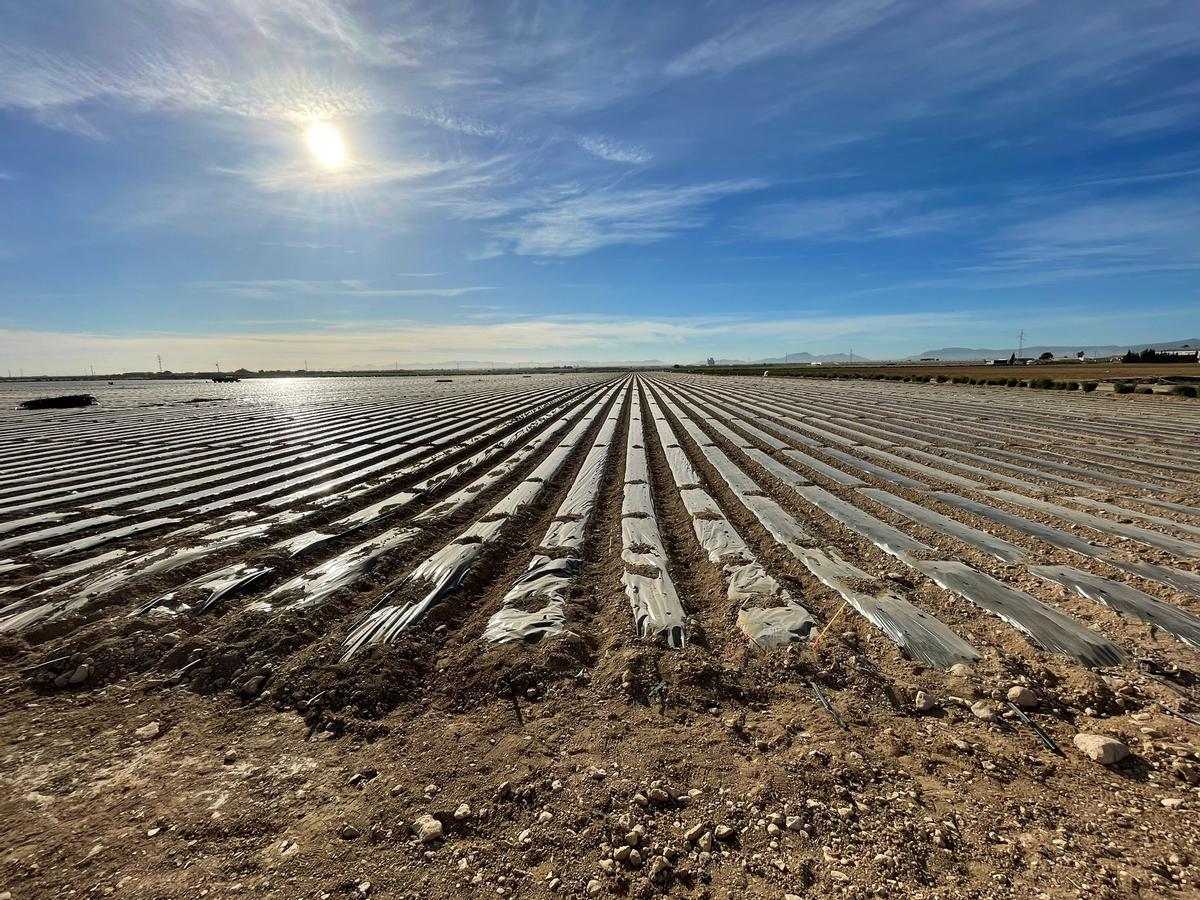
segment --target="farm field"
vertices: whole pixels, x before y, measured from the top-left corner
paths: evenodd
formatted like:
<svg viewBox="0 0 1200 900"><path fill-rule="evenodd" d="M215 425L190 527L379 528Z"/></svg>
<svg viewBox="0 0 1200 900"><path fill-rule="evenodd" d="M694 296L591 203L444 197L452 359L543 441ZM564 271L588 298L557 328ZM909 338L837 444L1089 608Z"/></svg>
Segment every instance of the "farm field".
<svg viewBox="0 0 1200 900"><path fill-rule="evenodd" d="M1039 365L1001 366L948 361L944 362L854 365L846 364L815 366L802 365L774 366L755 365L716 367L711 372L716 375L761 375L763 371L770 371L772 377L813 377L858 375L867 378L878 376L916 376L933 379L939 376L977 378L1047 378L1059 381L1139 381L1152 382L1160 378L1200 378L1200 366L1193 364L1131 364L1100 362L1075 363L1069 362ZM705 368L693 367L688 372L704 374Z"/></svg>
<svg viewBox="0 0 1200 900"><path fill-rule="evenodd" d="M795 896L995 897L1196 896L1200 878L1200 403L1177 399L909 383L648 373L584 373L377 379L344 378L94 386L98 407L18 412L20 385L0 385L0 610L0 889L15 898L65 895L130 897ZM1111 764L1088 757L1102 741L1111 738L1130 753Z"/></svg>

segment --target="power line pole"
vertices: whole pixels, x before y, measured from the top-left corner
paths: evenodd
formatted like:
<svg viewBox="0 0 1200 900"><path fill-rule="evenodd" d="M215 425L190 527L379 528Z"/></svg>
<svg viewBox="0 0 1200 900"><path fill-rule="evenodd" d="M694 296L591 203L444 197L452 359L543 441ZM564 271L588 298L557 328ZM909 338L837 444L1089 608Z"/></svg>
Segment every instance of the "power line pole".
<svg viewBox="0 0 1200 900"><path fill-rule="evenodd" d="M161 374L163 370L162 365L161 354L156 354L158 369L159 374Z"/></svg>
<svg viewBox="0 0 1200 900"><path fill-rule="evenodd" d="M1018 338L1019 342L1018 346L1017 357L1019 358L1023 357L1023 344L1025 336L1025 333L1022 329L1019 333Z"/></svg>

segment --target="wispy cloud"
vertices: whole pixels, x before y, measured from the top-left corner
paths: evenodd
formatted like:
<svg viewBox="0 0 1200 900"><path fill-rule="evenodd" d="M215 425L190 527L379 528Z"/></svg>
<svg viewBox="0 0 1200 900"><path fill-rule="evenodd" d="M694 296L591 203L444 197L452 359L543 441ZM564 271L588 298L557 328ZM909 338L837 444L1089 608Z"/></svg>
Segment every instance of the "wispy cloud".
<svg viewBox="0 0 1200 900"><path fill-rule="evenodd" d="M579 139L578 143L586 151L596 157L607 161L634 164L643 164L649 162L653 157L645 148L636 146L627 146L608 138L592 136L586 136Z"/></svg>
<svg viewBox="0 0 1200 900"><path fill-rule="evenodd" d="M1091 202L1030 218L1020 223L999 230L991 244L995 259L992 269L1024 269L1049 267L1051 271L1084 269L1102 273L1161 271L1200 268L1200 247L1191 236L1200 232L1200 203L1193 197L1170 196L1120 198Z"/></svg>
<svg viewBox="0 0 1200 900"><path fill-rule="evenodd" d="M744 227L761 236L776 240L860 241L877 239L914 237L943 231L962 224L972 213L960 208L937 208L935 197L919 192L880 192L824 198L785 204L767 204L753 211L744 220Z"/></svg>
<svg viewBox="0 0 1200 900"><path fill-rule="evenodd" d="M516 254L531 256L575 256L613 245L638 245L658 242L682 231L703 226L711 219L709 205L729 195L763 188L764 182L745 180L699 184L678 188L657 188L597 190L569 196L552 205L525 213L516 220L497 229L497 236L508 243Z"/></svg>
<svg viewBox="0 0 1200 900"><path fill-rule="evenodd" d="M445 130L474 137L489 138L511 137L510 132L502 126L474 117L451 111L444 104L429 108L411 108L402 110L403 114L416 118Z"/></svg>
<svg viewBox="0 0 1200 900"><path fill-rule="evenodd" d="M280 299L322 297L378 298L455 297L496 290L493 286L426 287L418 288L384 288L356 279L325 280L279 279L275 280L234 280L185 282L182 286L187 289L251 299ZM421 272L407 277L429 277Z"/></svg>
<svg viewBox="0 0 1200 900"><path fill-rule="evenodd" d="M406 66L414 62L401 37L365 26L346 6L334 0L191 0L167 5L134 0L122 7L122 15L101 16L79 31L79 42L39 46L29 38L39 30L38 13L31 7L12 9L6 16L7 38L0 38L0 107L34 109L46 124L84 133L95 132L95 126L74 107L92 99L115 99L137 109L170 111L211 110L246 117L295 121L358 114L373 107L365 81L332 74L356 66ZM264 46L277 63L264 67ZM278 64L282 61L308 60L316 65Z"/></svg>
<svg viewBox="0 0 1200 900"><path fill-rule="evenodd" d="M315 241L297 240L290 240L286 241L264 241L262 245L272 247L277 247L289 249L313 251L330 250L344 250L345 248L338 244L327 243Z"/></svg>
<svg viewBox="0 0 1200 900"><path fill-rule="evenodd" d="M835 3L793 2L776 4L744 18L720 33L706 39L671 61L666 68L668 74L681 77L711 73L719 74L784 53L804 54L822 50L847 40L876 25L902 5L894 0L841 0Z"/></svg>
<svg viewBox="0 0 1200 900"><path fill-rule="evenodd" d="M239 168L214 168L216 172L241 179L260 191L313 194L326 192L343 193L425 178L448 170L454 166L450 162L427 159L414 159L404 161L396 160L383 163L351 161L345 168L334 171L318 169L308 160L297 160L287 163L271 160Z"/></svg>
<svg viewBox="0 0 1200 900"><path fill-rule="evenodd" d="M1183 124L1195 123L1200 113L1200 105L1182 103L1151 109L1145 109L1103 119L1095 125L1098 129L1118 137L1131 137L1175 128Z"/></svg>

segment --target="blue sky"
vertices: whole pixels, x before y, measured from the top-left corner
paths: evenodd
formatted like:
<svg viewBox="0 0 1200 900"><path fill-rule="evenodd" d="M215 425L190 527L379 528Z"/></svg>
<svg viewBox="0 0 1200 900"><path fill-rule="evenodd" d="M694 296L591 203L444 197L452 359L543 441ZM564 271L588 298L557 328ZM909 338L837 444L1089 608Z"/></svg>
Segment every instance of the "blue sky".
<svg viewBox="0 0 1200 900"><path fill-rule="evenodd" d="M1200 328L1200 10L1195 3L1115 0L826 0L822 2L395 3L324 0L0 0L0 369L55 372L150 369L158 352L169 368L342 367L472 360L519 361L751 358L805 350L890 358L946 345L1006 347L1023 327L1029 344L1119 343L1194 337ZM316 122L336 128L345 149L341 165L323 166L306 140Z"/></svg>

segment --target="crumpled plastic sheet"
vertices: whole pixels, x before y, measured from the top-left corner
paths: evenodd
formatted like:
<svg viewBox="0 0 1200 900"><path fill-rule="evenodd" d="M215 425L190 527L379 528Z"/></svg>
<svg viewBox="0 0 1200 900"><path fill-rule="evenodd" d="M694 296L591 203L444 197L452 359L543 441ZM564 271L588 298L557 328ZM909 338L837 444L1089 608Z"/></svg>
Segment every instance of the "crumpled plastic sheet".
<svg viewBox="0 0 1200 900"><path fill-rule="evenodd" d="M816 624L806 609L794 603L783 607L765 608L749 606L738 609L737 625L744 634L757 645L766 648L811 640Z"/></svg>
<svg viewBox="0 0 1200 900"><path fill-rule="evenodd" d="M273 567L239 562L203 575L186 583L179 588L155 599L132 614L173 615L185 612L200 614L214 607L226 598L249 588L274 571ZM193 593L207 590L207 595L197 603L186 603L185 598Z"/></svg>
<svg viewBox="0 0 1200 900"><path fill-rule="evenodd" d="M571 581L583 563L576 557L553 558L537 554L532 560L529 568L504 597L502 607L489 621L483 635L485 640L500 643L516 641L535 643L547 637L566 634L565 594ZM541 607L532 611L519 608L518 604L525 605L538 598L545 600Z"/></svg>
<svg viewBox="0 0 1200 900"><path fill-rule="evenodd" d="M972 662L980 658L979 652L937 619L923 611L889 588L868 594L851 587L846 580L872 580L868 574L840 558L831 550L824 552L814 548L792 548L792 551L816 578L832 589L905 651L911 657L931 666L947 669L955 664Z"/></svg>
<svg viewBox="0 0 1200 900"><path fill-rule="evenodd" d="M715 519L693 518L692 523L698 540L711 562L722 565L734 562L748 562L754 558L745 542L736 532L726 519Z"/></svg>
<svg viewBox="0 0 1200 900"><path fill-rule="evenodd" d="M341 588L346 587L370 571L382 555L415 539L422 532L418 528L400 527L391 529L378 536L353 547L284 583L273 590L262 600L252 605L251 609L267 611L274 607L273 600L297 591L302 592L300 597L283 605L288 609L303 609L317 605Z"/></svg>

